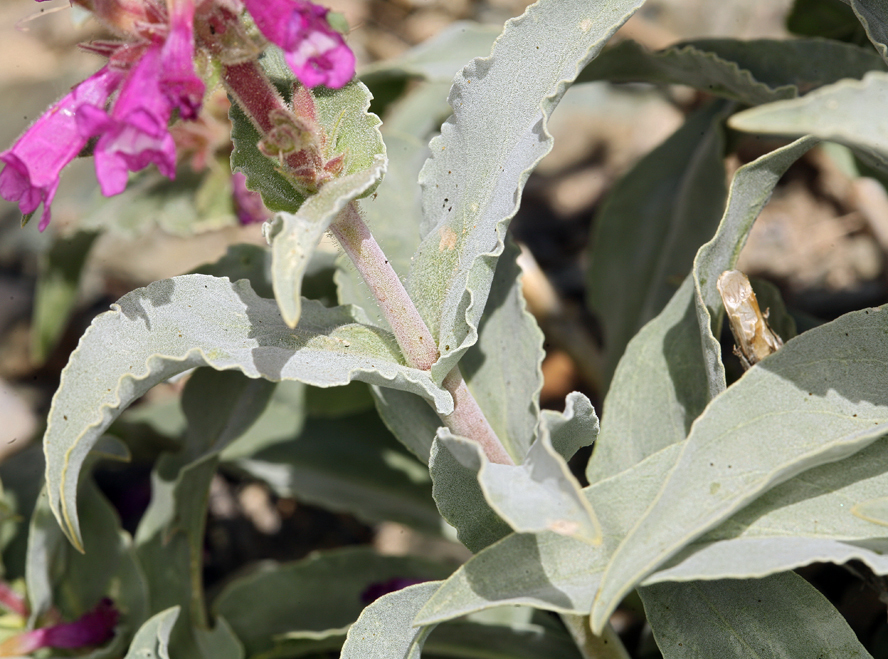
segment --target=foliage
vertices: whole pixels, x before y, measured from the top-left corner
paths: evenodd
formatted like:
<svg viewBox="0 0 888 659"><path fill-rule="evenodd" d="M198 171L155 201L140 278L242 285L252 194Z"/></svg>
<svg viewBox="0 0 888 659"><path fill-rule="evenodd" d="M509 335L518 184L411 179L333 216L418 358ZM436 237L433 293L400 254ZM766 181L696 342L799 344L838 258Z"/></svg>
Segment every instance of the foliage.
<svg viewBox="0 0 888 659"><path fill-rule="evenodd" d="M121 614L115 638L88 657L317 658L333 650L354 658L483 657L627 657L608 620L622 601L638 595L661 656L870 657L836 608L792 570L825 561L888 576L888 359L888 306L857 310L794 337L784 330L785 346L731 382L721 339L725 311L715 284L721 273L734 267L756 219L788 168L824 142L840 144L882 176L888 164L884 111L888 14L880 2L849 0L856 24L831 35L829 21L801 20L806 2L798 2L789 22L808 38L793 40L698 40L651 52L630 41L605 46L643 0L538 0L494 37L490 29L462 23L399 59L369 68L363 81L307 92L287 66L294 53L269 50L255 71L298 117L302 151L269 154L280 135L266 127L227 73L232 99L232 163L276 214L263 226L269 250L240 244L214 264L131 291L90 323L62 374L44 432L45 486L17 483L12 463L5 469L0 539L9 578L23 576L32 626L80 618L109 596ZM568 88L597 80L694 86L702 100L673 135L625 172L596 216L586 275L588 301L603 330L602 419L584 393L568 394L562 412L540 409L544 336L524 300L517 246L507 231L532 171L553 146L548 122ZM299 562L261 564L231 577L219 592L206 592L202 566L211 484L219 474L264 481L274 493L374 522L396 521L430 534L455 535L474 555L459 567L442 560L382 556L369 547L323 551ZM107 217L54 244L44 262L36 308L34 345L41 360L51 352L66 325L92 242L106 229ZM94 471L113 460L151 463L151 502L131 534L94 480ZM182 182L140 187L148 202L132 211L145 216L173 194L201 221L214 212L182 194ZM726 159L744 133L782 138L734 171L726 187ZM150 389L185 374L177 401L137 403ZM770 324L779 330L793 326L777 292L770 289ZM407 341L432 336L430 368L417 364ZM317 248L329 230L346 252L332 264ZM372 91L401 93L381 100L385 123L369 111ZM343 227L349 212L373 234L357 238ZM338 305L323 296L313 277L335 285ZM14 546L28 546L18 575ZM301 166L320 154L311 178ZM502 452L491 452L482 437L492 437Z"/></svg>

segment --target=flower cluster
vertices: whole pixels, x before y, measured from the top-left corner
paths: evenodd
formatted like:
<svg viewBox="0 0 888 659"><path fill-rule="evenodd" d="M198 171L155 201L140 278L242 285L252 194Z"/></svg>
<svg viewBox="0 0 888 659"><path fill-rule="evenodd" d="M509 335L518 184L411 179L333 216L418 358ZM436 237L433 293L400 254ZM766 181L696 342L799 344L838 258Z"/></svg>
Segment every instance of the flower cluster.
<svg viewBox="0 0 888 659"><path fill-rule="evenodd" d="M225 66L226 49L231 50L231 35L246 35L240 19L246 9L264 37L281 48L298 79L306 86L342 87L354 76L354 57L341 36L327 22L328 10L303 0L71 0L91 10L97 18L121 37L120 41L92 43L86 49L108 57L108 64L77 86L42 115L10 149L0 153L0 161L6 164L0 175L0 197L18 203L22 213L28 217L44 204L39 226L43 231L51 220L50 210L62 169L88 147L92 147L98 181L104 196L119 194L125 189L129 174L154 164L165 177L175 177L177 147L168 127L173 119L194 120L200 111L206 87L194 64L216 56Z"/></svg>

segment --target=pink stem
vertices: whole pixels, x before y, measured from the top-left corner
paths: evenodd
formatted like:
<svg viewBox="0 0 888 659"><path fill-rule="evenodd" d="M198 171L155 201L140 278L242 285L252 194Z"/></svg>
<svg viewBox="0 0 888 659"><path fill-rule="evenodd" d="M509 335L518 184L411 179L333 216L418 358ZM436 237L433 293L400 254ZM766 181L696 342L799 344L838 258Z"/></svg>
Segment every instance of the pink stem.
<svg viewBox="0 0 888 659"><path fill-rule="evenodd" d="M384 316L388 322L409 365L415 368L428 371L438 358L438 352L431 333L396 273L352 202L339 215L330 227L331 231L354 264L375 297ZM490 461L501 464L514 464L487 420L477 402L467 387L457 365L445 378L442 385L454 398L454 412L441 418L453 433L479 442Z"/></svg>

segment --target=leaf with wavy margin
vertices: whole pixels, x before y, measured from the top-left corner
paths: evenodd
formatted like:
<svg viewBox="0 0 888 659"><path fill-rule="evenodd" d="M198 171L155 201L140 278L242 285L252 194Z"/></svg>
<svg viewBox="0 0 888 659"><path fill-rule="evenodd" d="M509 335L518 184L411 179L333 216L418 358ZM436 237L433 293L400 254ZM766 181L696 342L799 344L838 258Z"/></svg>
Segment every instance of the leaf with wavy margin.
<svg viewBox="0 0 888 659"><path fill-rule="evenodd" d="M180 611L180 606L174 606L158 613L145 622L136 633L125 659L170 659L168 650L168 646L171 633Z"/></svg>
<svg viewBox="0 0 888 659"><path fill-rule="evenodd" d="M861 78L870 70L884 70L885 66L879 57L870 50L855 45L822 39L771 40L700 39L681 43L653 52L632 41L626 41L606 50L579 75L578 82L605 80L616 82L650 82L687 85L714 95L735 100L747 105L756 105L794 98L811 90L844 78Z"/></svg>
<svg viewBox="0 0 888 659"><path fill-rule="evenodd" d="M641 5L641 0L612 0L591 5L583 0L540 0L519 17L508 22L489 57L471 61L456 77L449 100L455 115L442 126L442 134L431 142L432 155L419 175L423 190L423 241L415 256L407 287L437 340L441 357L431 371L438 382L445 377L477 338L477 327L484 309L498 257L502 253L507 225L520 203L521 190L532 169L551 148L552 140L545 127L548 117L579 70L600 52L607 40Z"/></svg>
<svg viewBox="0 0 888 659"><path fill-rule="evenodd" d="M413 620L417 613L436 590L441 582L429 582L408 587L380 598L365 609L349 631L341 653L341 659L420 659L424 642L433 629L434 625L414 627Z"/></svg>
<svg viewBox="0 0 888 659"><path fill-rule="evenodd" d="M76 512L76 488L82 462L103 431L133 401L156 384L195 366L209 366L218 370L238 369L250 378L298 380L321 387L343 385L356 380L408 390L426 398L445 414L452 410L452 399L447 392L435 386L428 373L405 366L392 336L364 323L354 307L326 308L311 300L305 302L302 321L294 332L283 323L275 302L257 297L245 279L236 283L203 275L188 275L158 282L124 296L112 309L94 320L62 374L62 383L54 398L44 442L49 496L52 509L73 545L82 547Z"/></svg>
<svg viewBox="0 0 888 659"><path fill-rule="evenodd" d="M888 73L871 72L861 80L844 80L817 90L802 98L777 102L743 111L730 118L729 125L734 129L751 133L795 136L809 135L843 144L853 149L867 160L883 168L888 167L888 134L885 129L884 107L888 98Z"/></svg>
<svg viewBox="0 0 888 659"><path fill-rule="evenodd" d="M616 550L606 571L591 616L593 630L601 630L620 599L648 575L692 541L725 520L775 486L811 468L850 456L888 432L888 397L882 385L888 376L888 363L880 357L888 352L888 307L853 312L791 340L781 350L752 368L737 382L712 401L693 426L674 469L670 473L656 499Z"/></svg>

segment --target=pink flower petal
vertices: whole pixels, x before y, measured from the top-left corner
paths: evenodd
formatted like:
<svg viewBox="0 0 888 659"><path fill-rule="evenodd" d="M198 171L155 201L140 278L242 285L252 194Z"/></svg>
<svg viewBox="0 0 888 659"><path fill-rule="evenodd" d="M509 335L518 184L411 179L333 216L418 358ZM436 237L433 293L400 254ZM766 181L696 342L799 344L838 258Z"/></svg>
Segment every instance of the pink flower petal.
<svg viewBox="0 0 888 659"><path fill-rule="evenodd" d="M183 119L194 119L200 110L205 89L203 81L196 75L194 67L194 24L195 0L170 0L171 7L170 22L170 31L161 53L163 72L161 80L163 90L171 104L178 108Z"/></svg>
<svg viewBox="0 0 888 659"><path fill-rule="evenodd" d="M331 28L327 20L328 9L303 0L246 0L245 5L264 36L284 50L286 60L300 81L310 87L322 84L331 88L340 88L354 76L355 60L354 55L346 45L343 36Z"/></svg>
<svg viewBox="0 0 888 659"><path fill-rule="evenodd" d="M43 211L39 226L42 232L49 223L51 218L50 208L58 186L61 170L76 157L86 144L89 136L80 131L76 117L83 107L102 108L110 95L120 83L120 74L105 67L79 85L41 116L19 139L12 148L0 154L0 160L7 164L0 174L0 196L9 201L18 202L22 214L33 213L42 202Z"/></svg>
<svg viewBox="0 0 888 659"><path fill-rule="evenodd" d="M0 656L15 656L28 654L42 648L64 648L69 649L100 645L111 639L120 614L110 599L104 598L94 610L80 617L76 622L64 623L19 634L4 641L0 646Z"/></svg>

